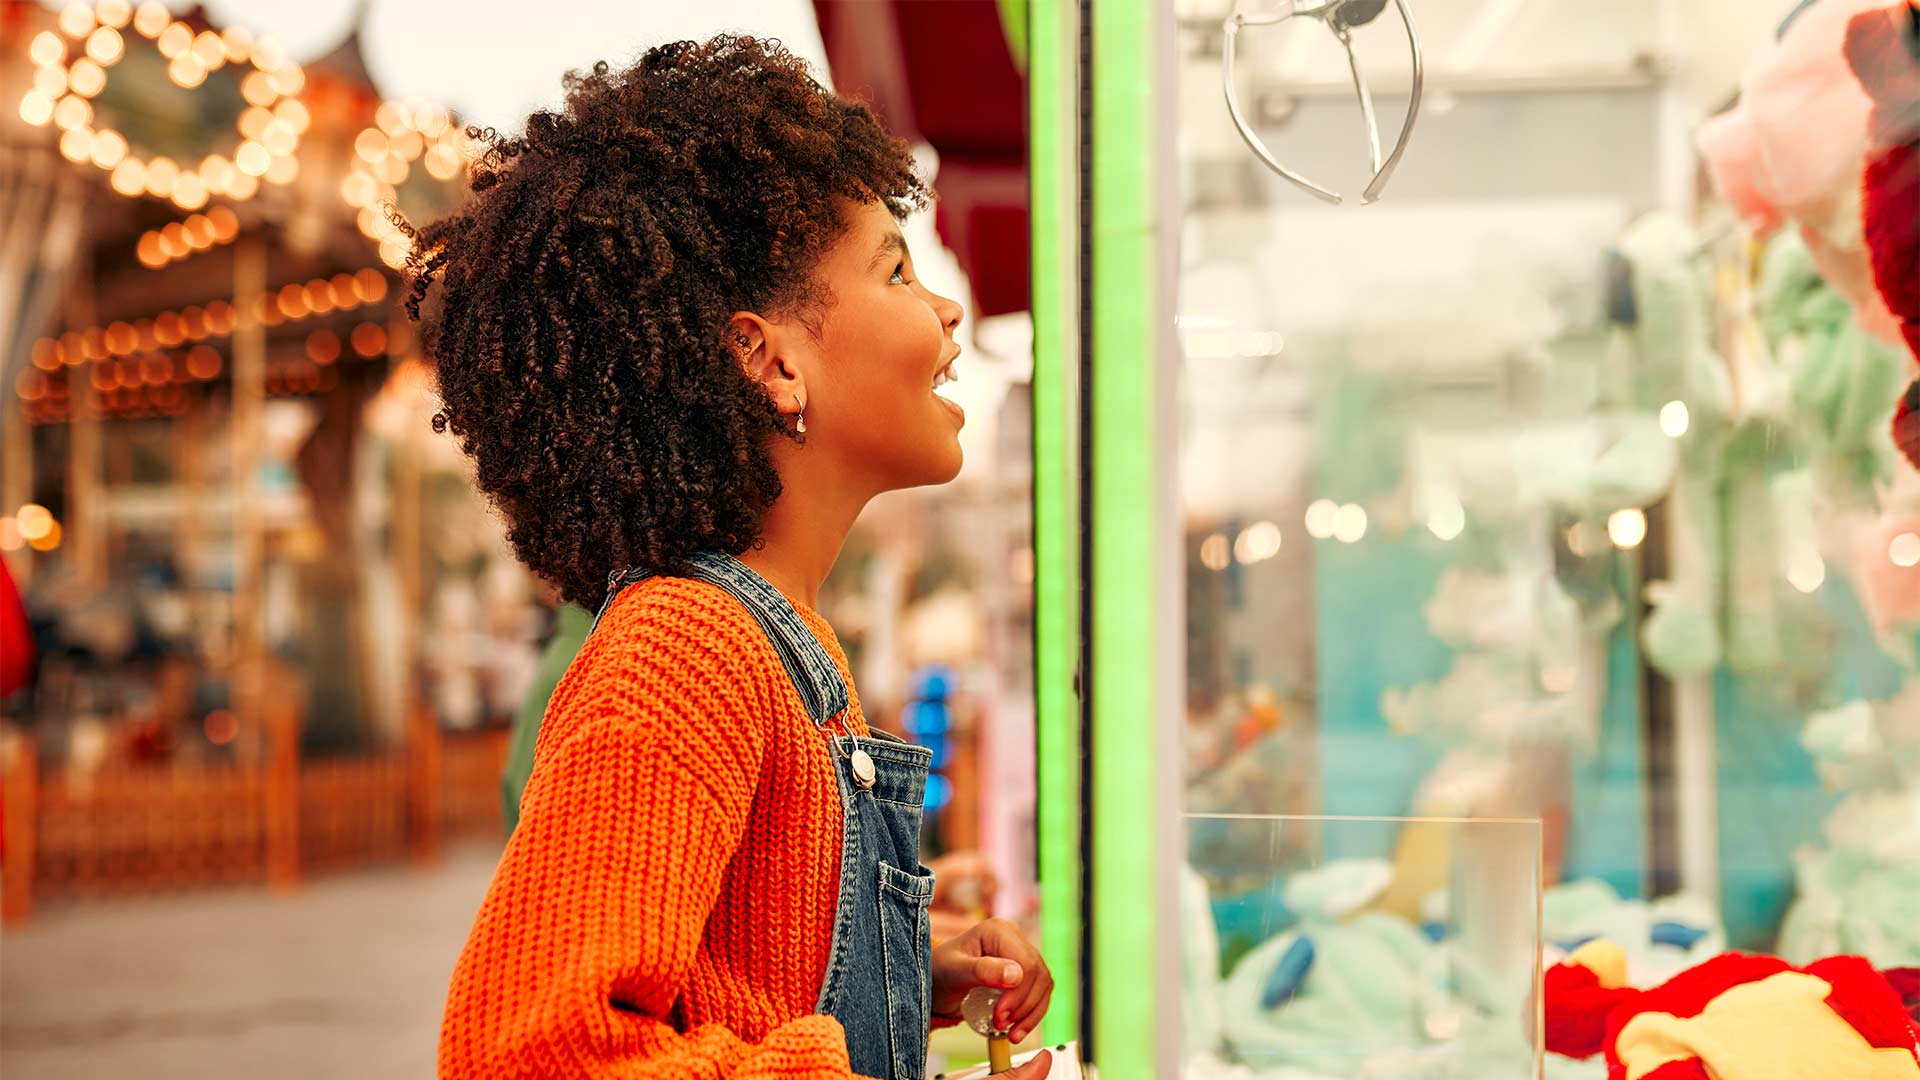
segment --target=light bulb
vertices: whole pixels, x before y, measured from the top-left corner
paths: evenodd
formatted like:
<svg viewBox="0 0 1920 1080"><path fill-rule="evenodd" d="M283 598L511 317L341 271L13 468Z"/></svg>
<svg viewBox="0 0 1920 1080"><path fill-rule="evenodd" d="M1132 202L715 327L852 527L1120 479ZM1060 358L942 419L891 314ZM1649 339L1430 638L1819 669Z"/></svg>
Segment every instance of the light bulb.
<svg viewBox="0 0 1920 1080"><path fill-rule="evenodd" d="M1608 536L1615 546L1625 550L1639 546L1646 538L1648 525L1644 513L1636 508L1628 508L1616 512L1609 517L1607 525Z"/></svg>

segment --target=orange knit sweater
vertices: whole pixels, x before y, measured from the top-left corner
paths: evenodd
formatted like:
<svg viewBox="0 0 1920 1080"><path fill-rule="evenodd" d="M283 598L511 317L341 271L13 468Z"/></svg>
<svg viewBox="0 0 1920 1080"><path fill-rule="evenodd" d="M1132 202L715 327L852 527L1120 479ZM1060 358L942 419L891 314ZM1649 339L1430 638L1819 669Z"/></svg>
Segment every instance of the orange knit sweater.
<svg viewBox="0 0 1920 1080"><path fill-rule="evenodd" d="M841 808L823 733L810 721L772 645L743 606L714 585L686 579L653 578L622 591L549 699L517 828L505 849L452 977L439 1046L441 1078L846 1077L850 1071L842 1028L832 1017L812 1014L829 955L841 856ZM802 606L799 612L848 678L845 657L825 620ZM863 736L867 729L855 698L846 721Z"/></svg>

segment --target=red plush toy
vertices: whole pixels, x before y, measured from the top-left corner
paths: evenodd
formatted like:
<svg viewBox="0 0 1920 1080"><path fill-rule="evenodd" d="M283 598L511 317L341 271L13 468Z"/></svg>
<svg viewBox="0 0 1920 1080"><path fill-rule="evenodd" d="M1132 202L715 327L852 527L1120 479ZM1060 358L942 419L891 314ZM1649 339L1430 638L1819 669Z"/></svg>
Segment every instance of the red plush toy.
<svg viewBox="0 0 1920 1080"><path fill-rule="evenodd" d="M1625 960L1617 947L1603 941L1588 944L1546 973L1546 1046L1550 1052L1581 1059L1604 1051L1610 1080L1765 1080L1789 1077L1846 1078L1850 1080L1920 1080L1920 1030L1895 984L1909 979L1909 972L1880 973L1860 957L1832 957L1798 969L1775 957L1725 953L1683 972L1658 987L1643 991L1624 986Z"/></svg>
<svg viewBox="0 0 1920 1080"><path fill-rule="evenodd" d="M1920 361L1920 0L1907 0L1890 8L1856 15L1848 27L1846 50L1848 63L1874 103L1869 132L1873 149L1864 176L1863 222L1866 242L1871 253L1876 288L1900 321L1904 340ZM1920 469L1920 380L1916 380L1901 397L1893 425L1893 437L1909 461Z"/></svg>

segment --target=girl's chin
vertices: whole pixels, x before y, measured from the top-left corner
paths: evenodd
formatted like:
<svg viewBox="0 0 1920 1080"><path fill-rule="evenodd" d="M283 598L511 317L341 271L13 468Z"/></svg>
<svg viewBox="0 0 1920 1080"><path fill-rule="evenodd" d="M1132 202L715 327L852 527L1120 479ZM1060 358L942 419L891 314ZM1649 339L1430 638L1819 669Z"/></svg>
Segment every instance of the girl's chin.
<svg viewBox="0 0 1920 1080"><path fill-rule="evenodd" d="M924 468L916 471L920 474L912 486L935 486L949 483L958 476L964 463L964 456L956 434L948 446L942 448L939 454L928 459Z"/></svg>

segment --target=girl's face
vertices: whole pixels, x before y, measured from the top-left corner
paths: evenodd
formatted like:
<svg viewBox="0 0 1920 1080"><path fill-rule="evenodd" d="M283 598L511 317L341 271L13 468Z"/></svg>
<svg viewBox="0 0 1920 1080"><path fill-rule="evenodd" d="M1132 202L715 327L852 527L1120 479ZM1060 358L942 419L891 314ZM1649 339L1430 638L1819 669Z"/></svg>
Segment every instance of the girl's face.
<svg viewBox="0 0 1920 1080"><path fill-rule="evenodd" d="M934 389L961 350L953 338L964 311L956 301L931 292L918 279L904 238L891 212L881 203L863 204L848 200L840 207L848 227L815 270L816 278L832 295L815 340L794 344L799 390L805 401L806 444L800 453L825 457L876 492L946 482L957 476L963 460L958 434L965 421L963 410Z"/></svg>

